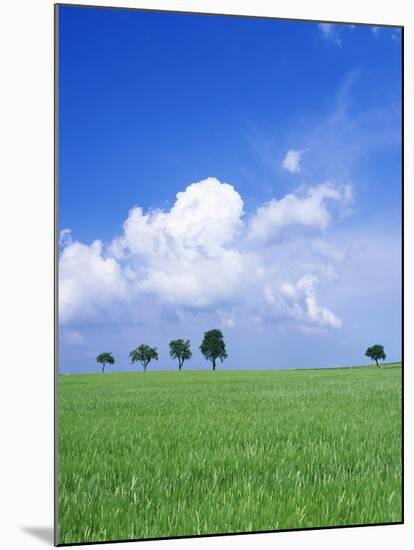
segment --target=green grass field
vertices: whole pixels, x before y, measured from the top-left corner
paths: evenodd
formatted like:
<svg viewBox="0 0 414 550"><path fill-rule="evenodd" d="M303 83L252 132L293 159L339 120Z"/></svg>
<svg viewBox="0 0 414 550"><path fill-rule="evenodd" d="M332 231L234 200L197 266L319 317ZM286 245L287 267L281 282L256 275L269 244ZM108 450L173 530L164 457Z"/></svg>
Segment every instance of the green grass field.
<svg viewBox="0 0 414 550"><path fill-rule="evenodd" d="M364 367L349 369L274 371L197 371L105 374L59 376L59 543L145 538L393 522L401 522L401 367L394 363L391 368Z"/></svg>

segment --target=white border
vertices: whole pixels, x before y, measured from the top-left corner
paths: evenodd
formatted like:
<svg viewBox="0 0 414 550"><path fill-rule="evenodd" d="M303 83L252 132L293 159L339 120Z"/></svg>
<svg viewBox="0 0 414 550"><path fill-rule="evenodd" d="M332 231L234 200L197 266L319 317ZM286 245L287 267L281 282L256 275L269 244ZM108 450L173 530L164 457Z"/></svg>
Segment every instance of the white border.
<svg viewBox="0 0 414 550"><path fill-rule="evenodd" d="M0 164L1 282L0 286L1 356L0 398L2 428L0 442L0 514L1 522L0 543L2 548L23 550L50 547L49 543L27 531L33 528L44 535L52 525L53 511L53 193L53 2L49 0L10 0L2 5L0 18L1 94L0 113L1 159ZM406 154L405 177L405 215L406 223L405 278L406 308L405 393L406 397L405 434L406 461L405 476L406 497L404 526L363 528L134 543L111 545L121 549L189 548L193 549L248 548L255 544L269 549L276 545L290 550L313 547L324 550L374 547L378 550L394 547L407 548L409 535L414 539L413 474L413 379L412 368L413 346L408 337L407 327L412 326L413 296L409 281L414 281L413 259L414 209L413 164L410 155ZM184 10L191 11L392 24L405 26L406 99L405 104L405 150L414 152L413 133L414 18L407 0L387 2L352 0L337 2L326 0L290 0L282 3L262 0L234 0L92 1L88 4Z"/></svg>

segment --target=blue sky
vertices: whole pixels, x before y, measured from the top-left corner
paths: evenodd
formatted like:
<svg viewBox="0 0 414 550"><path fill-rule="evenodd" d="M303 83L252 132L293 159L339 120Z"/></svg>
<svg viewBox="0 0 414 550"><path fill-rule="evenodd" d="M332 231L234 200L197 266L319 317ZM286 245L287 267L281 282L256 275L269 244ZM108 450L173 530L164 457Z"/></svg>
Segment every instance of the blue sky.
<svg viewBox="0 0 414 550"><path fill-rule="evenodd" d="M161 357L152 369L176 369L168 354L168 341L175 337L191 338L194 355L187 368L210 368L197 349L205 329L222 328L230 355L223 368L291 368L362 364L366 346L382 342L390 359L401 359L401 38L400 29L244 18L68 7L59 8L59 223L61 232L60 261L60 367L62 372L94 372L97 353L112 350L118 363L109 370L129 370L128 352L142 342L157 346Z"/></svg>

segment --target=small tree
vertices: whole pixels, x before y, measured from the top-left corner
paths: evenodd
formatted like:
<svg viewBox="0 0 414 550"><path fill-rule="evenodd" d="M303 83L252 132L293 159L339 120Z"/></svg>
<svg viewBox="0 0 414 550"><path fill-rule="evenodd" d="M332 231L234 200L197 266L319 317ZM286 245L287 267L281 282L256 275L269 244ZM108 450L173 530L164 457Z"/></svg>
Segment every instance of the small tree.
<svg viewBox="0 0 414 550"><path fill-rule="evenodd" d="M381 345L376 344L370 347L368 347L365 353L366 356L372 359L376 362L377 367L381 366L378 364L378 360L384 360L386 359L386 355L384 351L384 347Z"/></svg>
<svg viewBox="0 0 414 550"><path fill-rule="evenodd" d="M132 363L139 362L141 363L144 369L144 372L146 372L147 367L151 360L153 359L158 361L158 356L157 349L149 346L145 344L141 344L135 349L131 351L129 355Z"/></svg>
<svg viewBox="0 0 414 550"><path fill-rule="evenodd" d="M171 358L179 360L178 361L179 370L181 371L184 361L191 359L192 355L190 348L190 341L188 340L184 341L183 339L176 339L178 340L173 340L169 343L170 349L170 354Z"/></svg>
<svg viewBox="0 0 414 550"><path fill-rule="evenodd" d="M101 364L102 364L102 371L100 372L104 373L105 368L106 364L114 364L115 360L111 352L104 352L100 354L96 357L96 361Z"/></svg>
<svg viewBox="0 0 414 550"><path fill-rule="evenodd" d="M222 332L218 329L213 329L204 333L204 337L202 342L200 346L200 349L206 360L212 361L213 370L217 369L216 368L216 360L220 359L221 362L228 357L225 346L224 339Z"/></svg>

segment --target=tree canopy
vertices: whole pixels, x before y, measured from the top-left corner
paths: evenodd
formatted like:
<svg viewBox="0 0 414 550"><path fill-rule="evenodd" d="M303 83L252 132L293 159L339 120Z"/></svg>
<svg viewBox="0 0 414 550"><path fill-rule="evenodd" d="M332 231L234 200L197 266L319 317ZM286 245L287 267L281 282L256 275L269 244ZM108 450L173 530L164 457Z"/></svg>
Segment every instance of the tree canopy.
<svg viewBox="0 0 414 550"><path fill-rule="evenodd" d="M213 371L216 367L216 360L220 359L221 362L228 357L225 346L224 339L222 332L218 329L213 329L204 333L204 337L202 342L200 346L200 349L206 360L212 361Z"/></svg>
<svg viewBox="0 0 414 550"><path fill-rule="evenodd" d="M380 360L384 360L386 359L386 355L384 351L384 347L382 345L376 344L374 346L368 347L365 353L366 356L374 360L375 361L377 366L379 367L379 365L378 361Z"/></svg>
<svg viewBox="0 0 414 550"><path fill-rule="evenodd" d="M158 360L158 356L157 349L149 346L145 344L142 344L130 352L129 356L132 363L139 362L141 363L144 369L144 373L146 370L148 365L152 359Z"/></svg>
<svg viewBox="0 0 414 550"><path fill-rule="evenodd" d="M170 348L170 354L171 358L179 360L178 361L179 370L181 370L183 365L184 361L191 359L192 353L190 347L190 341L188 340L184 341L183 339L172 340L169 344Z"/></svg>
<svg viewBox="0 0 414 550"><path fill-rule="evenodd" d="M115 360L111 352L104 352L100 354L96 357L96 361L101 364L102 364L102 371L100 372L104 373L105 368L106 364L114 364Z"/></svg>

